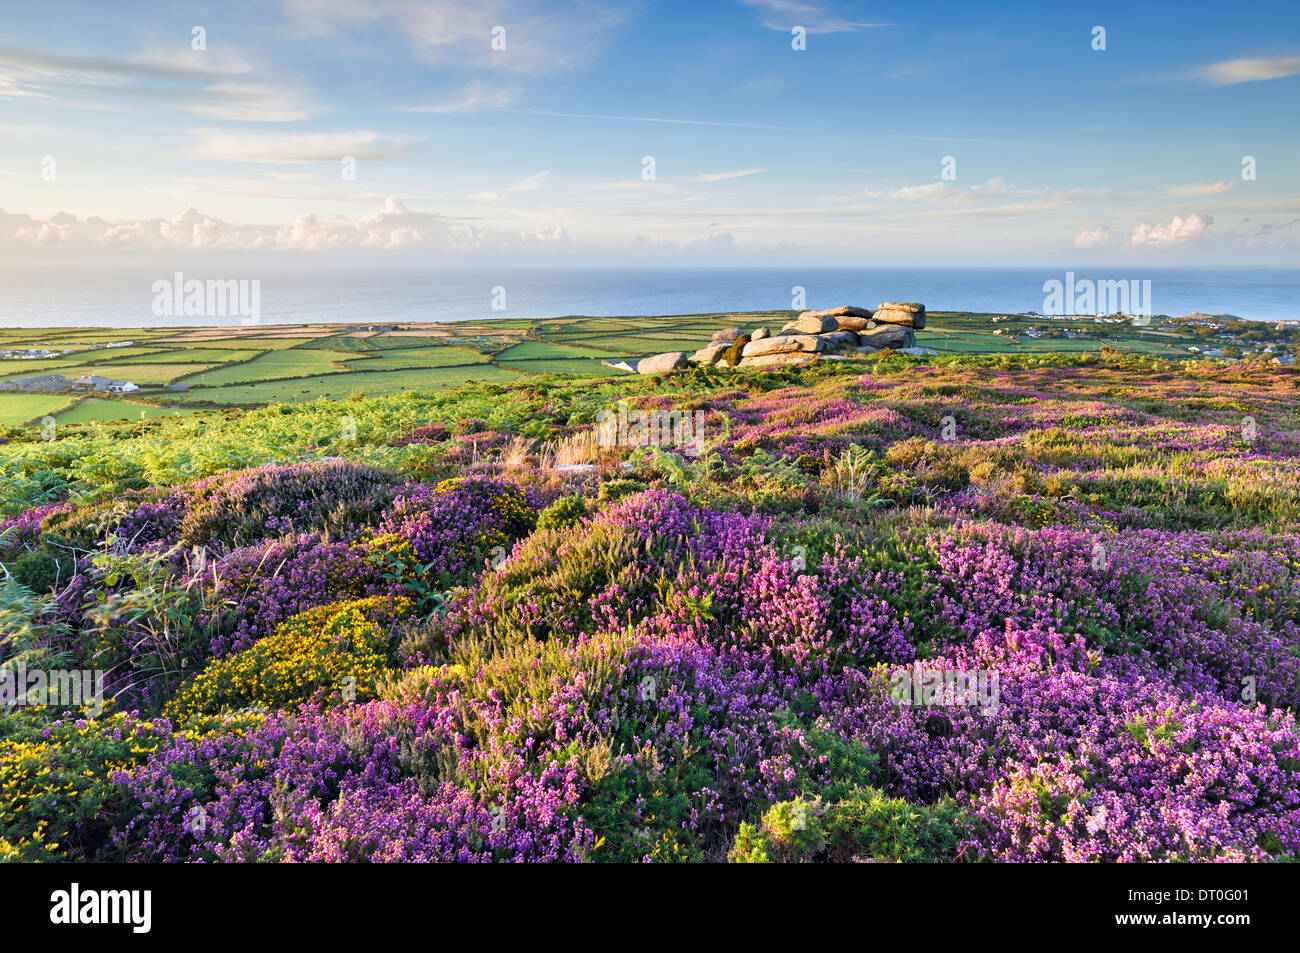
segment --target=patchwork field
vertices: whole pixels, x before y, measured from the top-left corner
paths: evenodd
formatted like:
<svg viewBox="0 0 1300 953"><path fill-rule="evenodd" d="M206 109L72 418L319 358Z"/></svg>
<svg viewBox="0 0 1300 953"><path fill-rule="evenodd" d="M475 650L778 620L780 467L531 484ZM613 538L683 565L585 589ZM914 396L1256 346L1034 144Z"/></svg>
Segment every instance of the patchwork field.
<svg viewBox="0 0 1300 953"><path fill-rule="evenodd" d="M106 402L62 416L64 422L139 418L140 403L159 409L253 407L268 403L397 393L406 389L438 391L470 381L502 382L551 374L577 378L614 378L627 372L603 364L673 350L696 351L719 330L735 326L780 328L795 312L635 317L568 317L533 321L514 319L485 323L407 324L392 330L358 330L322 325L108 331L102 329L0 330L0 350L67 350L71 353L33 359L0 358L0 381L43 374L92 375L133 382L140 387L118 411ZM1183 360L1199 356L1188 349L1246 335L1258 358L1287 352L1293 331L1224 320L1222 327L1207 328L1179 319L1155 319L1149 327L1069 318L934 312L915 342L942 355L1088 353L1142 354ZM69 403L43 399L31 402L9 401L0 426L31 424L51 409L66 409Z"/></svg>

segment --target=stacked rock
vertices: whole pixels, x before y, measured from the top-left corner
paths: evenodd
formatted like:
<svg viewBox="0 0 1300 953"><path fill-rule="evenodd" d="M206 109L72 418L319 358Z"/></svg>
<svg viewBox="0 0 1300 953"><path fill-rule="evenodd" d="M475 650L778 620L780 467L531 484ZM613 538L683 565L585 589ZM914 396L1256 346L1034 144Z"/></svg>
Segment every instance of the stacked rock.
<svg viewBox="0 0 1300 953"><path fill-rule="evenodd" d="M848 306L818 311L805 311L775 333L763 326L750 333L741 353L740 367L760 367L809 363L825 357L842 358L888 349L900 350L915 347L914 331L925 328L925 306L910 302L884 302L877 311ZM682 352L671 352L642 360L636 370L647 374L664 373L690 364L717 365L733 344L745 336L741 328L733 328L715 332L710 343L688 357Z"/></svg>
<svg viewBox="0 0 1300 953"><path fill-rule="evenodd" d="M881 323L885 323L913 328L917 330L924 329L926 325L926 313L924 305L912 302L884 302L875 313L874 320Z"/></svg>

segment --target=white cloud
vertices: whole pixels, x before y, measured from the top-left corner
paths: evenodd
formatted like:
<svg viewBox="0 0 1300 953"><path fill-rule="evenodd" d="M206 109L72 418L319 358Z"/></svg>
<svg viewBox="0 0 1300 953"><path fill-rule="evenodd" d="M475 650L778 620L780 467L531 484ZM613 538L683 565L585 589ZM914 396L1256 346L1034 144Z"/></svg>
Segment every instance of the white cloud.
<svg viewBox="0 0 1300 953"><path fill-rule="evenodd" d="M716 173L699 173L689 179L689 181L698 182L712 182L733 179L758 174L766 173L769 170L756 168L754 169L748 169Z"/></svg>
<svg viewBox="0 0 1300 953"><path fill-rule="evenodd" d="M949 190L948 182L939 181L922 185L904 187L900 188L875 190L869 189L864 190L864 194L870 198L886 198L908 200L931 200L939 198Z"/></svg>
<svg viewBox="0 0 1300 953"><path fill-rule="evenodd" d="M1232 183L1228 181L1219 181L1211 183L1202 183L1163 187L1163 191L1172 196L1186 197L1205 196L1220 194L1227 191L1232 187Z"/></svg>
<svg viewBox="0 0 1300 953"><path fill-rule="evenodd" d="M407 158L420 152L425 138L400 135L389 135L366 130L332 133L272 133L206 129L198 131L197 140L189 154L193 157L228 161L274 163L338 162L347 155L357 160L381 161Z"/></svg>
<svg viewBox="0 0 1300 953"><path fill-rule="evenodd" d="M477 79L469 83L450 98L440 103L406 107L397 107L402 111L420 113L445 114L455 114L507 108L514 102L518 95L518 90L502 88L490 88Z"/></svg>
<svg viewBox="0 0 1300 953"><path fill-rule="evenodd" d="M0 246L67 245L77 247L127 246L157 249L229 250L295 250L318 251L354 248L393 250L417 247L457 251L514 249L568 244L568 234L562 227L541 227L528 232L507 229L483 228L437 213L411 211L400 199L390 196L385 199L382 209L356 219L337 217L324 218L314 213L301 213L288 225L237 224L217 219L191 208L174 219L108 221L99 217L80 218L63 212L44 220L0 209Z"/></svg>
<svg viewBox="0 0 1300 953"><path fill-rule="evenodd" d="M687 119L683 118L634 116L559 112L542 110L524 110L525 114L563 118L594 120L602 120L719 127L768 130L773 131L796 132L801 131L790 127L723 121Z"/></svg>
<svg viewBox="0 0 1300 953"><path fill-rule="evenodd" d="M308 103L299 90L270 83L252 83L226 81L204 88L200 96L195 97L197 101L178 107L184 112L212 119L249 122L292 122L308 119L318 114L319 109Z"/></svg>
<svg viewBox="0 0 1300 953"><path fill-rule="evenodd" d="M626 6L591 2L552 9L527 0L402 0L283 0L284 8L298 30L321 36L365 23L386 22L401 32L423 60L441 65L484 67L529 74L541 74L573 69L603 51L608 33L628 18ZM497 51L491 46L493 28L504 26L505 48Z"/></svg>
<svg viewBox="0 0 1300 953"><path fill-rule="evenodd" d="M532 191L540 188L545 181L551 176L549 169L535 174L517 182L508 188L507 191Z"/></svg>
<svg viewBox="0 0 1300 953"><path fill-rule="evenodd" d="M730 232L724 231L717 231L704 235L680 240L636 235L630 245L633 250L652 252L725 252L741 250L747 247Z"/></svg>
<svg viewBox="0 0 1300 953"><path fill-rule="evenodd" d="M1109 227L1103 227L1085 230L1075 237L1074 244L1080 248L1092 248L1111 244L1115 242L1117 237Z"/></svg>
<svg viewBox="0 0 1300 953"><path fill-rule="evenodd" d="M768 29L789 32L796 26L801 26L810 34L828 34L846 32L855 32L860 30L888 26L892 24L861 22L850 20L834 12L828 4L805 2L798 0L740 0L744 5L759 8L764 14L762 25Z"/></svg>
<svg viewBox="0 0 1300 953"><path fill-rule="evenodd" d="M1154 224L1150 225L1144 224L1138 226L1131 235L1130 243L1134 245L1163 245L1178 244L1203 236L1213 221L1213 217L1191 214L1185 217L1176 215L1169 225Z"/></svg>
<svg viewBox="0 0 1300 953"><path fill-rule="evenodd" d="M295 81L267 76L253 80L256 67L237 51L216 48L201 52L187 50L180 53L152 50L122 59L0 50L0 98L27 96L62 100L62 104L79 108L104 108L111 101L116 106L156 109L168 107L210 118L239 121L286 122L309 118L320 111L307 92ZM81 100L69 100L62 95L72 89Z"/></svg>
<svg viewBox="0 0 1300 953"><path fill-rule="evenodd" d="M1000 178L994 177L982 183L966 187L957 186L951 181L937 181L925 184L891 189L864 189L865 196L875 199L885 198L909 201L932 201L946 196L954 202L969 203L980 199L999 198L1015 195L1045 194L1043 190L1016 189Z"/></svg>
<svg viewBox="0 0 1300 953"><path fill-rule="evenodd" d="M999 177L989 179L983 183L972 186L967 190L970 195L978 197L986 197L1005 196L1017 191Z"/></svg>
<svg viewBox="0 0 1300 953"><path fill-rule="evenodd" d="M1272 58L1245 58L1225 61L1209 65L1203 69L1202 74L1217 85L1227 85L1283 78L1300 74L1300 57L1274 57Z"/></svg>
<svg viewBox="0 0 1300 953"><path fill-rule="evenodd" d="M504 189L491 191L484 191L473 194L471 198L482 201L499 201L508 197L508 193L533 191L539 189L550 176L550 171L546 170L518 181Z"/></svg>

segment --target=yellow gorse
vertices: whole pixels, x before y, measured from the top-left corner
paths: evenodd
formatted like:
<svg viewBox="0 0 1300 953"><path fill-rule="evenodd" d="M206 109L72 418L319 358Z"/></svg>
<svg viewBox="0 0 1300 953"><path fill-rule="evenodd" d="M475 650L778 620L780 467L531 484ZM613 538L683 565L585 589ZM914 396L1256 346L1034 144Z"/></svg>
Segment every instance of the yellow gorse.
<svg viewBox="0 0 1300 953"><path fill-rule="evenodd" d="M214 715L224 710L257 707L286 708L322 693L327 699L364 701L375 696L375 684L385 667L388 637L379 621L409 611L409 599L372 597L314 608L298 614L276 627L275 632L237 655L211 662L167 704L163 714L179 725L198 715Z"/></svg>

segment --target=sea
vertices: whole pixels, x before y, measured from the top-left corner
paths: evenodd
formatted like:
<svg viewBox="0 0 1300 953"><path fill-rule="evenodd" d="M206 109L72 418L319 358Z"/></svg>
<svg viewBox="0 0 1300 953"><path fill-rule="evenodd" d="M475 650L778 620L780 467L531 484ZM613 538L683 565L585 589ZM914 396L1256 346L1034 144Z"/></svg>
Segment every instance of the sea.
<svg viewBox="0 0 1300 953"><path fill-rule="evenodd" d="M0 267L0 327L87 327L128 328L300 323L354 324L548 318L575 315L606 316L666 315L833 307L844 304L873 308L883 301L918 301L932 311L954 310L1001 313L1044 312L1048 281L1066 282L1066 271L1047 268L809 268L805 267L640 269L277 266L231 269L199 265L181 272L184 281L257 281L258 314L159 314L157 282L176 282L175 271L129 265L74 267L37 263L18 268ZM1151 281L1151 312L1179 316L1193 312L1233 315L1257 321L1300 320L1300 268L1104 268L1075 271L1075 281Z"/></svg>

